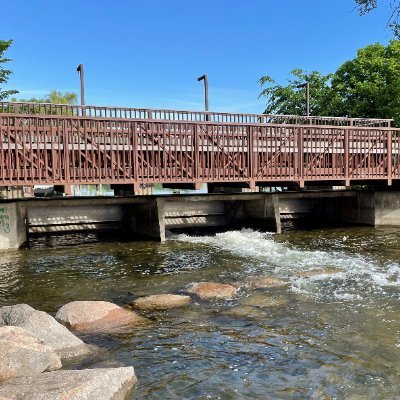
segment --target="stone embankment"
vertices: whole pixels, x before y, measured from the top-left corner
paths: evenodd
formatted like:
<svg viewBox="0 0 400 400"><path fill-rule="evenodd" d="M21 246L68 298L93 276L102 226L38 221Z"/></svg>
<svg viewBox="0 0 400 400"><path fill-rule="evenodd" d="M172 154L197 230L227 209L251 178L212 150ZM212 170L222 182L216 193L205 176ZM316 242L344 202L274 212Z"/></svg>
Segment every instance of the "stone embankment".
<svg viewBox="0 0 400 400"><path fill-rule="evenodd" d="M287 299L281 293L289 285L290 281L274 277L251 277L239 284L232 284L213 282L197 282L182 290L183 294L159 294L140 297L123 307L104 301L74 301L61 307L54 318L45 312L36 310L25 304L0 307L0 400L108 400L125 399L131 392L137 381L133 367L102 368L79 370L62 370L64 360L68 360L70 369L72 360L81 360L91 354L94 350L73 334L69 329L78 332L94 334L116 334L133 331L151 323L150 319L140 314L163 311L188 306L193 301L234 301L235 306L230 310L231 315L240 315L243 308L268 309L279 307L287 303ZM313 279L319 275L337 273L336 269L325 268L299 272L292 277L299 279Z"/></svg>
<svg viewBox="0 0 400 400"><path fill-rule="evenodd" d="M61 370L63 361L83 358L91 353L92 349L49 314L36 310L25 303L13 306L5 306L0 308L0 352L1 356L0 371L0 400L109 400L124 399L131 392L137 381L133 367L105 368L78 370ZM114 322L115 329L146 319L137 314L107 302L82 302L87 303L80 314L76 304L70 303L70 307L65 306L58 312L62 316L68 316L68 321L73 321L72 310L77 310L76 319L78 327L90 328L99 331L110 331Z"/></svg>

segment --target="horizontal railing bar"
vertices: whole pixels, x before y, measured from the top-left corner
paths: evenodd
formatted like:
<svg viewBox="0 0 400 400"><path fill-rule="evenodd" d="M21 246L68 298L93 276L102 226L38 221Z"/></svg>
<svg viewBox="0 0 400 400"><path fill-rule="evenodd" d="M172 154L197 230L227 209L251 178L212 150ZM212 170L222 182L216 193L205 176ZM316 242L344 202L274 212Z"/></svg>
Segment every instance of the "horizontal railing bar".
<svg viewBox="0 0 400 400"><path fill-rule="evenodd" d="M352 118L346 117L312 116L291 115L277 114L252 114L216 112L158 109L148 109L121 107L83 105L71 105L47 103L13 102L0 102L0 113L10 113L26 115L32 110L45 111L45 113L36 115L45 115L50 111L61 112L61 115L76 112L81 115L72 115L76 116L97 117L96 113L110 114L103 117L111 117L112 114L125 114L125 119L127 113L131 113L142 114L141 118L151 119L152 115L160 116L155 120L169 120L174 119L176 115L182 117L177 120L184 121L198 122L197 118L201 118L201 121L206 121L211 118L215 118L209 122L229 122L240 123L242 119L264 120L268 119L304 121L308 121L315 122L310 125L324 125L324 122L329 121L341 122L351 126L355 123L374 124L383 124L387 126L391 126L393 119L371 118ZM218 118L230 118L234 121L218 121ZM122 115L118 117L123 119Z"/></svg>
<svg viewBox="0 0 400 400"><path fill-rule="evenodd" d="M290 128L296 129L300 127L305 129L316 130L327 130L331 129L340 130L349 130L392 131L400 131L400 128L381 126L355 126L345 125L341 126L335 125L318 125L296 124L262 123L243 123L225 122L203 121L162 120L135 118L130 118L96 117L72 116L57 115L45 116L33 114L26 115L22 117L21 114L8 114L2 115L0 112L0 118L19 118L21 121L26 120L36 120L34 119L45 121L58 120L96 122L108 122L121 123L121 124L130 122L162 124L172 125L170 124L193 126L203 125L214 126L229 126L252 127L258 128L263 127L275 127L283 129Z"/></svg>

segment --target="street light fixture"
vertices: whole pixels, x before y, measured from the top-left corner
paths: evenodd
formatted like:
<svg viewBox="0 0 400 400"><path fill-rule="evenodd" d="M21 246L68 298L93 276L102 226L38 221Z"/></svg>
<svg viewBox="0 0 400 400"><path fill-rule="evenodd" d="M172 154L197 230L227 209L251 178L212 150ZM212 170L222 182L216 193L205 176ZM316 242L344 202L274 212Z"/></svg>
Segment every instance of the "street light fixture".
<svg viewBox="0 0 400 400"><path fill-rule="evenodd" d="M83 64L79 64L78 68L77 66L77 71L80 75L80 80L81 98L81 105L83 106L85 105L84 92L84 68Z"/></svg>
<svg viewBox="0 0 400 400"><path fill-rule="evenodd" d="M205 74L201 76L197 79L200 83L201 80L204 80L204 87L205 105L205 110L207 113L209 109L208 96L208 78L207 74ZM208 121L208 118L207 119Z"/></svg>
<svg viewBox="0 0 400 400"><path fill-rule="evenodd" d="M306 83L295 86L298 88L306 88L306 116L310 116L310 86L309 82L306 82Z"/></svg>

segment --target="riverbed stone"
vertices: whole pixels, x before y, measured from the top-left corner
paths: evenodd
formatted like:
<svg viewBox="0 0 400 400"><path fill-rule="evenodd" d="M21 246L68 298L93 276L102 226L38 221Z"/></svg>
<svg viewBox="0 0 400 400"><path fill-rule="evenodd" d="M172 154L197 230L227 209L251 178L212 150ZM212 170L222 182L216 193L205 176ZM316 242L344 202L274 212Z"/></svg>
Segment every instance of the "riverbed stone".
<svg viewBox="0 0 400 400"><path fill-rule="evenodd" d="M187 293L196 295L201 299L230 299L238 292L238 288L232 285L228 284L219 283L213 282L199 282L201 283L196 283L186 290Z"/></svg>
<svg viewBox="0 0 400 400"><path fill-rule="evenodd" d="M286 305L289 301L283 296L271 296L264 293L255 292L250 295L246 297L241 301L241 305L246 306L250 306L262 308L269 308L280 307Z"/></svg>
<svg viewBox="0 0 400 400"><path fill-rule="evenodd" d="M267 276L260 276L258 277L254 276L247 279L246 286L253 289L262 289L279 288L283 288L288 286L288 282L280 278L273 277Z"/></svg>
<svg viewBox="0 0 400 400"><path fill-rule="evenodd" d="M23 328L12 326L1 326L0 331L0 382L13 378L21 376L39 374L45 371L53 371L62 367L60 358L56 353L53 348L46 346L37 338Z"/></svg>
<svg viewBox="0 0 400 400"><path fill-rule="evenodd" d="M112 303L104 301L73 301L60 308L56 315L57 320L69 328L78 331L100 332L109 333L115 332L116 333L125 331L135 326L142 325L149 321L146 318L134 312L120 307Z"/></svg>
<svg viewBox="0 0 400 400"><path fill-rule="evenodd" d="M190 303L191 299L190 296L183 295L169 294L158 294L156 295L151 295L139 298L133 301L132 304L137 309L146 311L159 310L166 310L184 306Z"/></svg>
<svg viewBox="0 0 400 400"><path fill-rule="evenodd" d="M82 356L90 353L89 347L81 340L74 335L65 327L59 323L51 316L43 311L39 311L26 304L19 304L12 306L5 306L0 308L0 326L16 326L26 330L43 342L43 344L54 349L57 354L63 359L68 359Z"/></svg>
<svg viewBox="0 0 400 400"><path fill-rule="evenodd" d="M41 375L17 378L0 385L0 400L121 400L125 399L135 385L137 381L133 367L122 367L120 368L104 368L80 370L63 370L51 372L46 372Z"/></svg>

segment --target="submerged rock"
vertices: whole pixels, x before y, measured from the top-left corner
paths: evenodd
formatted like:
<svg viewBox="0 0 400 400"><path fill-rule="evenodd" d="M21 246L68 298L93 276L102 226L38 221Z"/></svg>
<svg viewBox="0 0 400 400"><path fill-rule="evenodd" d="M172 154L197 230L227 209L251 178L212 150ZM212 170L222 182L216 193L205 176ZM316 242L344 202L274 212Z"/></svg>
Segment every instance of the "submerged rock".
<svg viewBox="0 0 400 400"><path fill-rule="evenodd" d="M54 349L57 354L63 359L68 359L84 355L90 352L89 347L81 340L74 335L65 327L56 321L53 317L42 311L38 311L26 304L21 304L12 306L5 306L0 308L0 326L16 326L26 330L42 341L44 345L48 346Z"/></svg>
<svg viewBox="0 0 400 400"><path fill-rule="evenodd" d="M262 277L250 277L246 283L246 286L255 289L263 289L274 288L283 287L281 288L288 286L288 282L282 279L273 277L264 276Z"/></svg>
<svg viewBox="0 0 400 400"><path fill-rule="evenodd" d="M128 328L146 323L148 320L133 311L126 310L112 303L103 301L75 301L65 305L59 309L56 315L56 319L69 328L79 331L102 332L123 332Z"/></svg>
<svg viewBox="0 0 400 400"><path fill-rule="evenodd" d="M125 399L136 383L137 381L133 367L122 367L120 368L105 368L81 370L64 370L44 373L40 375L31 377L23 377L11 380L0 386L0 399L9 400L120 400Z"/></svg>
<svg viewBox="0 0 400 400"><path fill-rule="evenodd" d="M232 285L212 282L201 282L195 284L186 291L187 293L194 294L201 299L229 299L233 297L238 291L237 287Z"/></svg>
<svg viewBox="0 0 400 400"><path fill-rule="evenodd" d="M13 326L2 326L0 329L0 382L13 378L26 375L34 375L39 374L45 371L53 371L62 367L60 358L56 353L53 348L46 346L38 339L26 330L22 328Z"/></svg>
<svg viewBox="0 0 400 400"><path fill-rule="evenodd" d="M244 298L241 302L241 305L248 306L263 308L269 308L278 307L286 305L288 301L285 297L281 296L270 296L263 293L254 293Z"/></svg>
<svg viewBox="0 0 400 400"><path fill-rule="evenodd" d="M151 295L139 298L132 302L133 306L141 310L165 310L180 307L188 304L191 300L190 296L170 294L160 294L156 295Z"/></svg>

